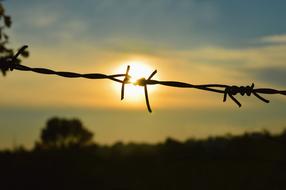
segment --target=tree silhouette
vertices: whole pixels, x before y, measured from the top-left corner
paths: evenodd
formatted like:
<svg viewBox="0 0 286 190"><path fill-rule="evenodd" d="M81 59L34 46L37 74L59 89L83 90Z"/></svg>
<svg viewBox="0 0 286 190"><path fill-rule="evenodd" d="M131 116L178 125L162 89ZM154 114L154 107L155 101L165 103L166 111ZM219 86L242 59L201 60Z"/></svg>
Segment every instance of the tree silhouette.
<svg viewBox="0 0 286 190"><path fill-rule="evenodd" d="M10 60L14 54L14 53L13 49L7 47L7 45L9 42L9 37L7 33L5 31L6 29L11 27L12 23L11 17L6 14L2 3L0 0L0 65L5 65L1 67L0 68L0 69L4 77L9 69L9 68L6 63ZM21 55L24 57L28 57L29 56L29 52L28 51L24 51ZM15 59L17 60L13 60L14 64L18 64L22 61L19 59Z"/></svg>
<svg viewBox="0 0 286 190"><path fill-rule="evenodd" d="M93 134L88 130L84 127L80 120L76 119L67 119L54 117L54 118L49 119L46 124L45 128L42 129L41 134L41 142L35 146L37 146L43 148L60 148L81 147L90 144L92 140Z"/></svg>

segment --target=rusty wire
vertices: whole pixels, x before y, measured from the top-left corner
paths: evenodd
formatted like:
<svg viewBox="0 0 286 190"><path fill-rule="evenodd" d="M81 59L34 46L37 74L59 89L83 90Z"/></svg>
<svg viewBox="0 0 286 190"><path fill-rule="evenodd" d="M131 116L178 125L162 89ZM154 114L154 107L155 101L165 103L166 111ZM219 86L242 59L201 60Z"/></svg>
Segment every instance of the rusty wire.
<svg viewBox="0 0 286 190"><path fill-rule="evenodd" d="M196 85L188 83L175 81L166 81L152 80L152 78L157 72L157 70L153 71L147 79L143 78L140 79L135 82L131 82L131 76L129 75L130 67L128 64L125 74L119 74L109 75L98 73L81 74L79 73L70 72L54 71L49 69L43 68L33 68L29 67L19 64L15 61L19 55L21 55L28 46L23 46L13 57L9 58L4 62L0 62L0 69L8 69L11 71L15 70L26 71L31 71L37 73L51 75L55 75L68 78L75 78L98 79L108 79L122 84L121 91L121 100L124 100L125 84L131 84L136 85L144 87L144 91L146 104L148 110L151 114L152 111L149 99L147 85L162 85L171 87L182 88L191 88L223 94L223 102L225 102L228 96L240 107L242 106L240 102L235 97L238 93L242 96L246 95L249 96L253 95L260 100L266 103L271 102L260 95L265 94L271 95L275 94L286 95L286 90L278 90L270 88L254 88L255 86L253 82L251 86L241 86L218 84L212 84ZM118 77L124 77L123 80L118 79Z"/></svg>

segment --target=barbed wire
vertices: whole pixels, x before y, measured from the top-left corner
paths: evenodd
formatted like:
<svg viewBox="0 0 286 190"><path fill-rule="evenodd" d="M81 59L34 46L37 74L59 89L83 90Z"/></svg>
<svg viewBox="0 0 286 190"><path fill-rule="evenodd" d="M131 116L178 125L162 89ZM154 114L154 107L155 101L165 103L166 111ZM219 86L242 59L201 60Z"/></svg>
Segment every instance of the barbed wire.
<svg viewBox="0 0 286 190"><path fill-rule="evenodd" d="M157 73L157 70L153 71L148 78L142 78L132 83L131 80L132 76L129 75L130 67L128 64L125 74L117 74L109 75L98 73L93 73L83 74L71 72L58 71L54 71L49 69L43 68L33 68L19 64L18 60L18 56L22 54L28 46L23 46L15 55L9 58L5 61L0 62L0 69L13 71L14 70L25 71L29 71L41 74L51 75L55 75L68 78L75 78L98 79L108 79L122 84L121 91L121 100L125 99L124 98L125 92L125 84L131 84L141 86L144 88L145 100L148 111L151 113L152 111L149 99L148 90L148 85L162 85L170 87L183 88L189 88L202 90L212 92L223 94L223 102L226 102L227 98L228 97L240 107L242 106L235 96L239 94L242 96L246 95L249 96L253 95L260 100L266 103L271 102L260 95L265 94L271 95L278 94L286 96L286 90L278 90L270 88L254 88L255 86L253 82L251 86L240 86L220 84L210 84L196 85L188 83L176 81L166 81L152 80L153 76ZM121 81L118 77L124 77Z"/></svg>

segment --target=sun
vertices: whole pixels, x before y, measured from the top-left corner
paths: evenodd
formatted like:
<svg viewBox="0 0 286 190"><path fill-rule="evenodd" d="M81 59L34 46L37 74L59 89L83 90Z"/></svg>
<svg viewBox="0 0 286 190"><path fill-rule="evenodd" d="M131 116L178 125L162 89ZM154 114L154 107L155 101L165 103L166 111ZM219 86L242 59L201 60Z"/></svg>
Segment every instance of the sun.
<svg viewBox="0 0 286 190"><path fill-rule="evenodd" d="M147 79L154 70L148 65L143 61L135 60L131 61L128 61L118 67L114 72L117 73L124 74L126 71L127 66L130 65L129 75L131 76L130 81L134 83L135 82L139 79L143 78ZM129 84L125 86L125 98L129 101L137 102L140 101L144 100L144 89L142 86L138 86L131 84ZM148 93L151 94L156 88L154 85L152 86L148 86ZM121 84L117 84L114 87L117 92L120 92L121 88Z"/></svg>

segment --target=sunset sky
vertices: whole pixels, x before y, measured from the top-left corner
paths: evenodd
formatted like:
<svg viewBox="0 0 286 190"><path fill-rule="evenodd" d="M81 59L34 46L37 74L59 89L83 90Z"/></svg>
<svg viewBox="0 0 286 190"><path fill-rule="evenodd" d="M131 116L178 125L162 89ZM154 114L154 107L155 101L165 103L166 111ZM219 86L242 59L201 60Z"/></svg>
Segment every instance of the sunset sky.
<svg viewBox="0 0 286 190"><path fill-rule="evenodd" d="M8 32L11 39L10 47L17 48L25 44L29 45L30 57L21 63L33 67L42 67L58 70L85 73L101 73L112 74L124 72L126 65L139 64L147 66L147 73L142 73L142 77L147 77L154 69L159 70L153 79L182 81L195 84L219 83L237 85L250 85L253 81L257 87L266 87L286 89L286 1L282 0L159 0L60 0L24 0L6 0L4 4L7 14L12 16L13 26ZM235 134L264 129L276 132L286 128L286 97L278 96L264 96L272 101L266 105L254 97L238 97L243 106L239 108L231 101L222 103L223 95L191 89L181 89L158 86L151 88L150 99L154 113L149 114L146 109L143 89L133 87L127 92L125 101L120 101L120 85L108 80L67 79L54 76L46 76L28 72L14 71L5 77L0 77L0 148L10 147L16 144L22 144L30 148L39 137L39 134L47 119L53 116L72 118L77 116L89 130L95 133L95 142L109 144L118 141L131 142L161 142L167 137L183 140L190 137L203 138L212 135L231 133Z"/></svg>

